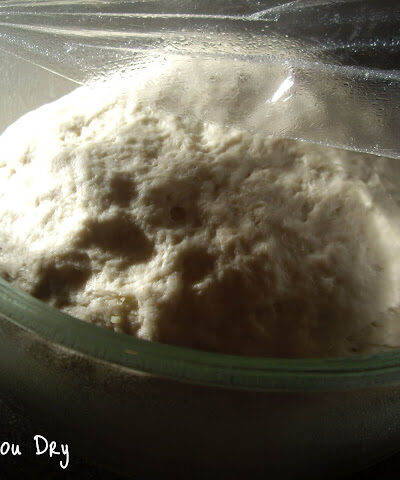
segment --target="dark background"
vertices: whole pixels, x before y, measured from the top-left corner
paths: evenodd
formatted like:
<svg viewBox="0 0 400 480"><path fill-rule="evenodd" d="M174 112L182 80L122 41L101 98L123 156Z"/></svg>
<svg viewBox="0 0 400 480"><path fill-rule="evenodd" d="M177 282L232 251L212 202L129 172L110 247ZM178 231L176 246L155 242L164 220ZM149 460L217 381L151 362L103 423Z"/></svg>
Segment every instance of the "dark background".
<svg viewBox="0 0 400 480"><path fill-rule="evenodd" d="M32 479L51 480L55 479L70 480L126 480L126 478L89 464L75 456L73 445L69 444L70 456L70 462L68 467L63 471L59 465L61 456L51 458L47 455L36 456L33 437L37 434L44 436L50 441L52 437L30 419L25 417L9 405L0 400L0 444L5 441L20 445L22 455L14 457L10 455L0 457L0 480L27 480ZM400 453L395 456L386 460L371 468L353 475L343 477L336 480L398 480L400 473ZM134 480L142 480L138 477L130 477Z"/></svg>

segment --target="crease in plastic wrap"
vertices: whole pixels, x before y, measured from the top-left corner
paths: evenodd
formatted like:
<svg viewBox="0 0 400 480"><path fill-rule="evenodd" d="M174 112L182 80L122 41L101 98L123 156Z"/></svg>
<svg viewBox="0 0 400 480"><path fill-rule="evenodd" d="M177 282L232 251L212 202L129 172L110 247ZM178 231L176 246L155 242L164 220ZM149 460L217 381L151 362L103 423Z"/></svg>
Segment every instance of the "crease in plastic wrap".
<svg viewBox="0 0 400 480"><path fill-rule="evenodd" d="M102 82L113 77L133 78L140 84L143 97L153 96L159 107L181 115L192 115L207 121L215 121L267 134L297 139L397 158L400 154L400 71L395 62L400 50L400 6L394 2L326 1L205 1L144 1L138 2L72 1L3 1L0 7L0 60L2 64L0 127L4 127L31 108L56 98L80 85ZM203 100L199 105L199 91Z"/></svg>

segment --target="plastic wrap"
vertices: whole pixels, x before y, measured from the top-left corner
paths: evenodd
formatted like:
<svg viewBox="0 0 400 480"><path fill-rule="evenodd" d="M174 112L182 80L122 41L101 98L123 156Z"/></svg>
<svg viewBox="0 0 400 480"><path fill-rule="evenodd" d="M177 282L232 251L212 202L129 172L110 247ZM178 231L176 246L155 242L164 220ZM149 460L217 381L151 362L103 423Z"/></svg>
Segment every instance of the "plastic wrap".
<svg viewBox="0 0 400 480"><path fill-rule="evenodd" d="M0 387L1 395L27 411L32 419L41 418L71 444L75 453L130 476L145 473L152 479L156 469L160 475L209 475L209 471L248 478L256 474L281 478L337 478L399 449L399 351L352 359L304 360L236 357L148 342L79 322L0 281ZM396 64L399 47L398 25L399 9L386 2L197 0L133 1L4 1L0 2L0 130L31 109L55 99L82 84L102 81L112 76L140 77L143 81L143 95L156 95L160 108L273 134L399 157L399 73ZM203 92L201 105L194 100L193 89Z"/></svg>
<svg viewBox="0 0 400 480"><path fill-rule="evenodd" d="M110 75L127 76L142 74L146 66L147 80L164 90L157 100L160 107L185 115L193 115L209 121L218 121L266 133L394 157L400 157L400 73L395 62L400 49L399 27L400 7L394 2L326 1L238 1L234 2L201 0L149 1L137 2L75 1L3 1L0 6L0 61L2 65L0 123L1 130L26 111L58 97L81 84L107 79ZM203 104L194 103L193 88L202 91ZM151 96L152 88L142 90Z"/></svg>

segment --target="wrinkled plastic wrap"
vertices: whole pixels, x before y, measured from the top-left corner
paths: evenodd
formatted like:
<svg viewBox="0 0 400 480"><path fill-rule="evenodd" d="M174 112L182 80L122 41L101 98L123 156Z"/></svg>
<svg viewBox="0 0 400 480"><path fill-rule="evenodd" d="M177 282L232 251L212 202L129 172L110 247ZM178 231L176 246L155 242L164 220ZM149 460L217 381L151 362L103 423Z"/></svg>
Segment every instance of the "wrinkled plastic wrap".
<svg viewBox="0 0 400 480"><path fill-rule="evenodd" d="M36 419L42 418L78 455L130 476L146 474L148 478L172 476L218 475L273 478L335 478L359 469L400 448L399 352L359 359L300 360L235 358L188 350L177 353L177 347L139 341L69 318L32 299L0 282L0 393ZM269 133L399 157L399 72L396 65L399 48L398 24L399 8L386 2L213 0L118 1L0 1L0 131L25 112L57 98L80 85L119 76L142 78L144 95L156 95L160 108ZM193 88L203 91L201 106L194 101Z"/></svg>
<svg viewBox="0 0 400 480"><path fill-rule="evenodd" d="M162 95L158 90L157 101L160 107L184 115L193 115L208 121L217 121L265 133L400 158L400 71L395 63L400 50L399 20L400 6L394 2L326 1L322 0L266 1L187 0L159 1L144 0L139 2L76 1L3 1L0 6L0 59L2 71L0 82L0 130L26 111L57 98L81 84L105 80L114 75L123 76L142 75L145 95L150 95L162 86ZM202 93L203 103L195 102L194 89Z"/></svg>

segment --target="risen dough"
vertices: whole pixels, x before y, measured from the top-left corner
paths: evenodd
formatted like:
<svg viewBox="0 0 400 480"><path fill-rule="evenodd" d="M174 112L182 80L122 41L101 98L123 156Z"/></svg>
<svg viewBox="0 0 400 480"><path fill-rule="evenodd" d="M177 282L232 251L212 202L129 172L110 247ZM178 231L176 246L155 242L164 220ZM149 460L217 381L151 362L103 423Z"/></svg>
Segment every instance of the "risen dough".
<svg viewBox="0 0 400 480"><path fill-rule="evenodd" d="M83 87L57 101L29 113L7 129L0 139L0 274L24 290L81 319L147 339L220 352L251 355L312 357L372 352L399 344L399 278L400 242L394 161L328 148L248 133L237 129L187 120L158 109L127 86L112 86Z"/></svg>

